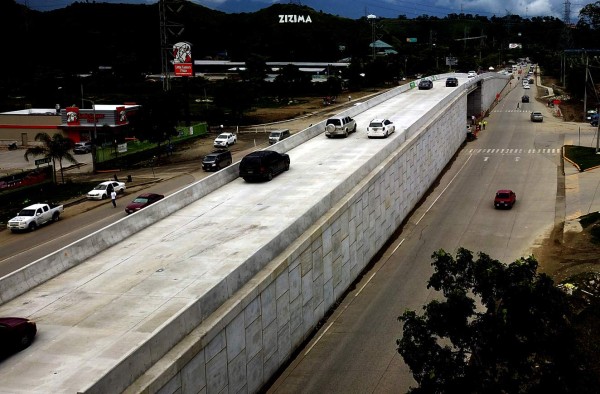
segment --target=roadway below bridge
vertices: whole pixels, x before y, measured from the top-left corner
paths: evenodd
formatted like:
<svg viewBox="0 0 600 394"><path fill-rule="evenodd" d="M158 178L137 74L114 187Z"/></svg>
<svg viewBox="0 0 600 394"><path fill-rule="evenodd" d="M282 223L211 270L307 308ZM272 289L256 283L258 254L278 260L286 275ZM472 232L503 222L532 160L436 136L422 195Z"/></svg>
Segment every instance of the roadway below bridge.
<svg viewBox="0 0 600 394"><path fill-rule="evenodd" d="M430 265L432 253L440 249L453 253L460 247L487 254L505 263L530 255L550 233L554 225L600 209L600 197L594 184L600 181L600 170L581 174L567 162L564 169L560 151L564 144L578 144L594 136L594 130L587 124L567 123L554 117L544 104L532 99L530 103L521 103L522 87L517 84L491 111L486 129L480 132L478 139L465 145L431 191L382 251L378 257L307 343L295 353L294 357L265 390L269 393L401 393L416 385L410 371L397 351L396 340L402 337L402 326L397 319L407 308L422 313L422 306L441 295L427 288L427 281L433 272ZM512 210L495 210L492 203L496 189L513 189L517 195L517 203ZM543 123L532 123L529 117L530 111L540 111L545 115Z"/></svg>

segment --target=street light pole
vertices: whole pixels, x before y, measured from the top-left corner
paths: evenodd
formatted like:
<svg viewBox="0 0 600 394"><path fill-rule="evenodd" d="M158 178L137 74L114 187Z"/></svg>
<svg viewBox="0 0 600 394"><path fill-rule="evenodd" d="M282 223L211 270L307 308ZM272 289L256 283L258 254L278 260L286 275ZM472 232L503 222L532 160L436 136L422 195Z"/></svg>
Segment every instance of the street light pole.
<svg viewBox="0 0 600 394"><path fill-rule="evenodd" d="M375 41L375 23L376 15L370 14L371 15L367 15L367 19L371 21L372 43L371 42L372 48L372 59L374 62L376 54Z"/></svg>
<svg viewBox="0 0 600 394"><path fill-rule="evenodd" d="M96 169L97 153L96 149L97 139L97 119L96 115L95 102L89 99L86 99L82 98L82 104L84 102L83 101L87 101L91 103L92 105L93 115L94 121L93 119L94 125L93 133L92 146L92 172L96 174Z"/></svg>

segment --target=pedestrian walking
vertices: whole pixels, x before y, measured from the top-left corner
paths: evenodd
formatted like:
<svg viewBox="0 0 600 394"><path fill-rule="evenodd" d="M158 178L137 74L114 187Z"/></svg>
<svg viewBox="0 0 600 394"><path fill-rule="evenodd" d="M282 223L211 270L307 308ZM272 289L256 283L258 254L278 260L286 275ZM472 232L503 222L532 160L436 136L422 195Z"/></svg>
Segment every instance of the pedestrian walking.
<svg viewBox="0 0 600 394"><path fill-rule="evenodd" d="M116 208L116 202L117 194L115 190L113 189L111 192L111 200L114 208Z"/></svg>
<svg viewBox="0 0 600 394"><path fill-rule="evenodd" d="M516 108L519 109L520 108L520 104L518 101L517 106Z"/></svg>
<svg viewBox="0 0 600 394"><path fill-rule="evenodd" d="M487 129L486 128L487 122L485 119L483 122L483 130Z"/></svg>
<svg viewBox="0 0 600 394"><path fill-rule="evenodd" d="M351 95L348 95L348 100L350 103L351 99Z"/></svg>
<svg viewBox="0 0 600 394"><path fill-rule="evenodd" d="M475 116L473 115L471 115L471 124L474 125L475 125Z"/></svg>

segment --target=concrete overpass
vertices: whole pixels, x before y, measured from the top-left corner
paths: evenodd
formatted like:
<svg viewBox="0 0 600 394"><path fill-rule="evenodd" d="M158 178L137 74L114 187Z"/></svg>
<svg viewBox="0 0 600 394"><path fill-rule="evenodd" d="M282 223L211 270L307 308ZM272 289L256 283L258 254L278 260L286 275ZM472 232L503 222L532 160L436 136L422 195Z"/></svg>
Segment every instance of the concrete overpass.
<svg viewBox="0 0 600 394"><path fill-rule="evenodd" d="M344 112L357 120L359 131L346 139L325 139L321 122L271 147L291 156L291 169L270 182L248 184L237 177L238 163L184 189L145 209L0 279L0 315L28 316L38 322L39 334L32 346L0 363L0 377L4 391L25 393L76 392L256 392L312 331L430 187L464 141L467 115L486 111L508 82L508 77L490 73L469 80L459 73L459 88L444 88L445 75L434 76L434 90L418 91L414 83L391 90ZM368 140L364 132L370 118L390 116L398 131L388 139Z"/></svg>

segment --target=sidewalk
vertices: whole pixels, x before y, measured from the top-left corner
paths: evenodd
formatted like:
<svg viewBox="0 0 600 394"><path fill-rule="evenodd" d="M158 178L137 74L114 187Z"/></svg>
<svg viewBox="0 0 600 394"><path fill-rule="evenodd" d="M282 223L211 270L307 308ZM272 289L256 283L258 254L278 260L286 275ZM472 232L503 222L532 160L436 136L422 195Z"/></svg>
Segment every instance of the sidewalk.
<svg viewBox="0 0 600 394"><path fill-rule="evenodd" d="M600 211L600 168L591 169L587 171L581 172L570 162L563 160L565 199L565 216L564 233L581 232L582 228L578 219L580 217L587 214ZM564 145L574 145L589 146L597 130L586 123L579 123L565 122L565 128Z"/></svg>

